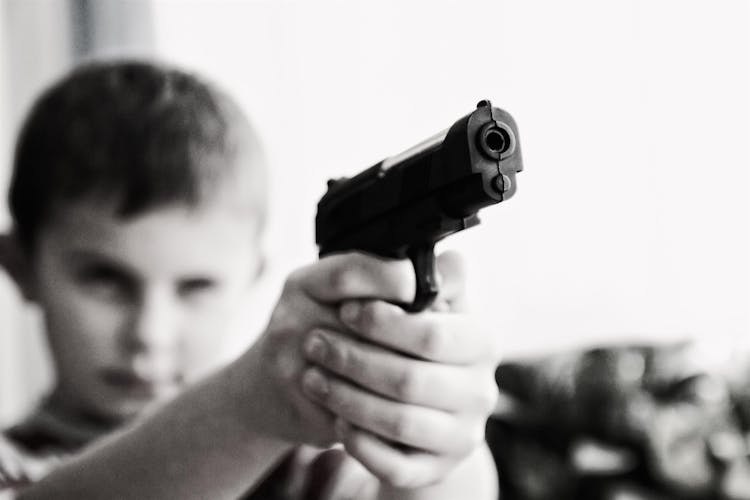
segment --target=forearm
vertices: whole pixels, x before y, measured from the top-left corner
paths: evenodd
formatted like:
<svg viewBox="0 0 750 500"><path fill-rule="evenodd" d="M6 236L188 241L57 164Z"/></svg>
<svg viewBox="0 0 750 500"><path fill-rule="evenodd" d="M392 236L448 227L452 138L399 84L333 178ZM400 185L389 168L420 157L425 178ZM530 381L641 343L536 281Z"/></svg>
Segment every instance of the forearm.
<svg viewBox="0 0 750 500"><path fill-rule="evenodd" d="M23 492L19 498L108 498L114 495L120 498L236 498L259 480L292 447L285 442L255 433L244 417L237 400L241 373L233 366L229 366L179 396L172 402L130 428L96 445Z"/></svg>
<svg viewBox="0 0 750 500"><path fill-rule="evenodd" d="M486 446L482 446L462 462L441 481L427 487L415 489L397 489L382 484L379 491L379 500L451 500L459 498L469 498L479 500L497 500L499 496L497 474L495 465L489 450Z"/></svg>

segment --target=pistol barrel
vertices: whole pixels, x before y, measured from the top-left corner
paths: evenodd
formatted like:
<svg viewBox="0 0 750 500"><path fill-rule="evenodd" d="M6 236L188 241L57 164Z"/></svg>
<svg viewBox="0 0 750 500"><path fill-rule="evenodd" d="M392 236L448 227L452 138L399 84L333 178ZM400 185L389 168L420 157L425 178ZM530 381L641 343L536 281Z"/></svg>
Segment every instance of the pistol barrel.
<svg viewBox="0 0 750 500"><path fill-rule="evenodd" d="M480 223L476 213L482 208L508 199L515 193L515 175L523 169L515 123L510 115L501 109L492 107L489 101L480 101L476 110L455 122L451 127L432 136L403 152L386 159L352 177L329 181L328 190L319 202L316 220L316 239L321 256L334 252L357 250L391 258L409 258L413 262L417 277L417 291L414 301L405 308L411 311L423 310L437 294L434 266L434 244L444 237Z"/></svg>
<svg viewBox="0 0 750 500"><path fill-rule="evenodd" d="M451 127L436 134L400 153L387 158L353 177L329 181L328 191L319 202L316 220L316 238L321 254L344 250L362 250L392 257L402 257L419 242L435 242L451 233L472 226L477 222L476 213L482 208L510 198L515 193L515 175L522 167L515 123L507 112L491 106L490 101L481 101L475 111L456 121Z"/></svg>

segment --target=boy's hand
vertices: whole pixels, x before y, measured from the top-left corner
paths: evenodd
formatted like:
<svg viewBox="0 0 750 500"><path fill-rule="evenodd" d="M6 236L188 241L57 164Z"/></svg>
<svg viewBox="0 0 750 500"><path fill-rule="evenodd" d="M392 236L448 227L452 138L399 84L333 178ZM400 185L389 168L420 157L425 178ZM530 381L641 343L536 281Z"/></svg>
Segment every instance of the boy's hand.
<svg viewBox="0 0 750 500"><path fill-rule="evenodd" d="M235 392L234 396L249 427L255 431L287 441L291 444L305 443L320 446L327 446L337 441L334 427L335 415L303 394L302 384L303 375L310 365L304 354L303 345L313 331L346 332L347 328L339 317L339 304L354 299L377 298L382 300L406 302L411 300L415 293L414 271L408 261L388 261L357 253L330 255L296 271L288 278L265 332L252 348L234 364Z"/></svg>
<svg viewBox="0 0 750 500"><path fill-rule="evenodd" d="M489 336L463 312L463 279L460 260L454 254L445 254L437 261L441 279L441 293L433 310L411 315L393 304L375 299L345 300L329 323L312 328L304 343L304 354L313 365L305 370L302 379L305 394L336 416L336 435L350 454L381 479L397 487L419 487L438 481L483 442L486 419L496 404L497 392L493 376L497 361L496 350ZM414 280L410 273L401 280L411 284L401 290L389 289L400 293L398 297L384 295L391 300L408 301Z"/></svg>

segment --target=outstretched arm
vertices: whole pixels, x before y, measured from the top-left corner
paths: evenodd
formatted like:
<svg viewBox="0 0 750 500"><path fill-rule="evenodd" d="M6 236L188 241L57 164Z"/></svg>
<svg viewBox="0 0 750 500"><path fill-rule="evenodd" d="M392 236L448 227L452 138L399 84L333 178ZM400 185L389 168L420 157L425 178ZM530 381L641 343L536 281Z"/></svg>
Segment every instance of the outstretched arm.
<svg viewBox="0 0 750 500"><path fill-rule="evenodd" d="M79 498L115 498L129 499L152 498L236 498L264 476L292 447L289 443L254 431L237 404L243 395L235 389L242 386L240 366L232 365L213 375L133 426L96 444L40 481L18 493L20 499Z"/></svg>
<svg viewBox="0 0 750 500"><path fill-rule="evenodd" d="M404 302L414 295L413 271L407 262L388 262L356 254L330 256L298 271L289 277L265 333L242 357L119 433L99 443L20 494L20 498L80 497L93 498L236 498L258 482L293 446L303 443L324 446L342 440L348 452L390 487L383 485L382 494L394 498L440 498L438 491L446 492L478 486L487 464L481 438L488 409L494 401L485 380L494 350L483 347L483 336L456 307L463 295L447 301L449 311L410 315L385 301ZM328 373L338 389L351 382L356 374L338 373L336 365L311 358L311 332L338 334L346 346L365 345L370 349L360 365L347 365L361 375L375 378L360 381L373 410L369 420L355 413L351 400L337 398L344 393L334 389L322 398L309 390L311 373ZM402 395L395 394L396 405L387 404L382 381L394 381L412 361L435 369L409 371L427 378ZM354 301L392 313L373 317L367 324L355 324L342 313ZM401 456L391 464L406 464L401 474L382 458ZM443 289L450 290L452 282L446 278ZM401 426L389 427L394 416Z"/></svg>

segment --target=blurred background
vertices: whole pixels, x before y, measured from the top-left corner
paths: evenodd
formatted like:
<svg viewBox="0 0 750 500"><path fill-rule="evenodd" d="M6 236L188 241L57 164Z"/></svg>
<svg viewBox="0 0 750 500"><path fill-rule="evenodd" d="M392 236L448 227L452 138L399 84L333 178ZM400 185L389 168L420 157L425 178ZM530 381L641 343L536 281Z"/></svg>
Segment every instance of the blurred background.
<svg viewBox="0 0 750 500"><path fill-rule="evenodd" d="M698 340L707 361L722 364L750 346L750 3L731 0L535 1L376 1L0 0L0 187L6 189L15 134L35 95L82 58L115 55L156 57L201 72L234 94L246 109L264 139L272 167L272 210L267 243L272 268L258 292L258 309L248 312L245 344L261 329L287 271L316 258L313 225L315 206L328 178L353 174L447 127L485 98L510 112L518 122L525 166L515 198L481 213L482 225L446 241L441 247L461 249L468 260L473 308L502 340L510 358L576 346L636 341ZM50 375L36 311L24 304L4 274L0 278L0 426L22 415L50 383ZM10 227L5 203L0 211L0 228Z"/></svg>

